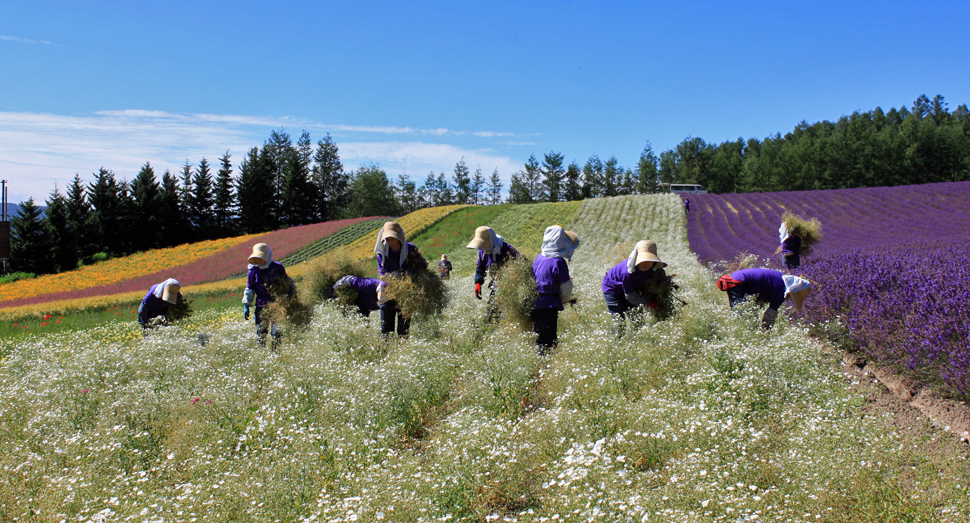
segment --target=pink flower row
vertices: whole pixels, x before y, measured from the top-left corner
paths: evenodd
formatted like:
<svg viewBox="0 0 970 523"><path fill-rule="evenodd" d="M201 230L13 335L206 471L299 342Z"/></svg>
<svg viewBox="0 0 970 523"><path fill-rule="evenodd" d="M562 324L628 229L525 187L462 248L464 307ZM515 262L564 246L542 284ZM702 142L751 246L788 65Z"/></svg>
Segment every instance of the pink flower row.
<svg viewBox="0 0 970 523"><path fill-rule="evenodd" d="M375 217L363 217L305 225L269 232L246 242L183 265L174 266L164 270L103 286L36 296L19 300L4 302L4 306L9 307L131 292L142 290L146 293L151 286L168 278L177 278L183 286L217 281L244 274L247 270L248 258L252 251L252 246L258 243L267 243L273 251L274 260L280 260L330 235L361 222L371 220Z"/></svg>

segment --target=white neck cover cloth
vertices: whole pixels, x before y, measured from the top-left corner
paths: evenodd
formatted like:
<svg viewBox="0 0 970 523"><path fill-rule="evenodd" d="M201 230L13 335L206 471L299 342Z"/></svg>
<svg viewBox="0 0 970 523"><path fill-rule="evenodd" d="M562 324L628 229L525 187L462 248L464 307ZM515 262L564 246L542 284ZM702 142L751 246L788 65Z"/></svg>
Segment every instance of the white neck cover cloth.
<svg viewBox="0 0 970 523"><path fill-rule="evenodd" d="M548 227L544 233L541 249L541 254L546 257L553 258L561 258L571 261L571 257L578 244L574 245L570 239L565 233L564 229L560 227Z"/></svg>
<svg viewBox="0 0 970 523"><path fill-rule="evenodd" d="M634 247L628 258L627 269L629 274L633 274L637 270L636 263L636 259L639 245L646 242L646 240L640 240ZM657 270L660 266L656 260L650 270ZM661 261L660 264L667 265Z"/></svg>
<svg viewBox="0 0 970 523"><path fill-rule="evenodd" d="M173 284L181 286L179 282L176 279L170 278L158 284L152 294L157 298L161 299L163 294L164 288L171 284Z"/></svg>
<svg viewBox="0 0 970 523"><path fill-rule="evenodd" d="M271 248L267 245L267 255L268 259L267 259L265 264L248 264L248 269L255 267L257 267L261 269L265 269L269 266L272 261L273 256L273 252Z"/></svg>
<svg viewBox="0 0 970 523"><path fill-rule="evenodd" d="M390 249L383 237L383 230L381 230L378 235L378 239L375 246L374 252L380 254L383 258L387 258ZM405 235L405 239L401 241L401 245L399 261L399 265L403 266L407 258L408 248Z"/></svg>
<svg viewBox="0 0 970 523"><path fill-rule="evenodd" d="M490 227L488 229L489 237L492 248L489 254L496 255L500 255L504 242L504 238L499 235Z"/></svg>
<svg viewBox="0 0 970 523"><path fill-rule="evenodd" d="M811 288L811 284L808 280L792 275L783 275L783 280L785 284L785 295L787 296L792 293Z"/></svg>

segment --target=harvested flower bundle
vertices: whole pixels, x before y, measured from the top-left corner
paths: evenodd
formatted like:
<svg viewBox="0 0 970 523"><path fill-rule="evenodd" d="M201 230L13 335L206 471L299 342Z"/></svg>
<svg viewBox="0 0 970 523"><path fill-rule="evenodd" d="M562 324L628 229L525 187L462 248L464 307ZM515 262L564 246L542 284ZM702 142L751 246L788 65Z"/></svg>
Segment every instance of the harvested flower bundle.
<svg viewBox="0 0 970 523"><path fill-rule="evenodd" d="M410 318L416 316L430 316L440 314L448 302L447 289L444 282L437 275L428 270L428 264L424 257L415 250L411 250L408 255L408 271L402 275L395 275L384 278L387 284L381 292L382 299L386 301L395 300L403 316Z"/></svg>
<svg viewBox="0 0 970 523"><path fill-rule="evenodd" d="M806 255L810 254L814 245L822 240L822 227L820 221L816 218L806 219L787 211L782 215L782 223L790 235L801 237L801 254ZM777 252L780 252L780 246Z"/></svg>
<svg viewBox="0 0 970 523"><path fill-rule="evenodd" d="M680 288L674 281L675 274L668 275L662 270L651 271L651 277L638 288L638 293L649 300L657 303L658 309L649 308L658 321L667 319L674 313L677 300L673 292Z"/></svg>
<svg viewBox="0 0 970 523"><path fill-rule="evenodd" d="M299 294L300 300L304 305L311 308L326 298L325 292L335 284L341 277L349 275L361 278L366 277L368 270L367 260L355 260L344 254L338 255L326 255L309 262L301 283ZM357 291L349 286L345 286L335 292L334 297L340 305L352 306L357 298Z"/></svg>
<svg viewBox="0 0 970 523"><path fill-rule="evenodd" d="M531 313L537 297L536 282L532 270L532 263L524 255L507 261L495 274L496 294L494 300L494 306L498 309L503 321L517 326L524 331L528 331L532 329Z"/></svg>
<svg viewBox="0 0 970 523"><path fill-rule="evenodd" d="M193 312L191 305L191 300L185 299L183 295L179 293L175 304L169 305L164 316L165 322L170 324L191 316Z"/></svg>

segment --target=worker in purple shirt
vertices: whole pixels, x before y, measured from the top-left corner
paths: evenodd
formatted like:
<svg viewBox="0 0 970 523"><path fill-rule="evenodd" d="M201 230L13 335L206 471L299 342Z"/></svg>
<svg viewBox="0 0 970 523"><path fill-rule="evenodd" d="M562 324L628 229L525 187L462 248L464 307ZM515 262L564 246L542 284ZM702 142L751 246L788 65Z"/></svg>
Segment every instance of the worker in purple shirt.
<svg viewBox="0 0 970 523"><path fill-rule="evenodd" d="M786 225L783 221L779 229L780 249L783 266L789 271L796 269L800 266L800 257L802 238L797 235L789 233Z"/></svg>
<svg viewBox="0 0 970 523"><path fill-rule="evenodd" d="M572 253L579 245L579 237L573 232L564 230L562 226L554 225L547 228L544 232L540 253L533 262L533 275L536 281L537 296L531 316L536 334L537 354L544 356L558 344L558 313L565 308L563 304L572 300L573 283L569 275L567 260L571 260Z"/></svg>
<svg viewBox="0 0 970 523"><path fill-rule="evenodd" d="M486 323L490 323L499 318L500 312L494 305L496 290L494 277L506 262L519 256L519 252L507 242L490 227L486 226L481 226L476 229L473 240L465 247L478 250L478 259L474 281L474 294L477 299L482 299L482 286L485 282L486 274L491 277L488 287L490 291L486 306Z"/></svg>
<svg viewBox="0 0 970 523"><path fill-rule="evenodd" d="M138 308L138 315L137 320L143 329L143 334L147 334L147 330L151 328L150 321L155 318L166 314L170 305L176 304L179 296L181 296L180 290L181 286L179 282L175 279L170 278L160 283L151 286Z"/></svg>
<svg viewBox="0 0 970 523"><path fill-rule="evenodd" d="M273 302L274 298L271 293L270 286L280 278L288 287L290 296L296 293L293 281L287 274L282 264L272 260L272 251L268 245L264 243L254 245L252 253L248 260L247 286L244 292L242 300L244 311L244 319L248 321L250 316L251 308L255 302L254 318L256 326L257 337L261 346L265 346L267 334L273 335L272 349L275 353L280 343L280 334L275 323L263 321L262 314L264 307Z"/></svg>
<svg viewBox="0 0 970 523"><path fill-rule="evenodd" d="M603 279L602 290L609 311L612 317L616 334L621 338L624 334L624 325L628 310L634 329L638 328L642 320L641 310L644 305L656 310L660 307L658 303L640 294L637 290L645 283L653 278L666 279L664 268L667 264L659 258L655 242L648 240L641 240L636 245L626 260L622 261L606 272Z"/></svg>
<svg viewBox="0 0 970 523"><path fill-rule="evenodd" d="M383 226L378 236L374 251L376 255L378 272L381 280L385 282L394 277L410 273L418 269L417 258L421 256L419 250L413 243L407 242L403 229L397 222L387 221ZM402 314L396 300L390 300L380 305L381 317L381 334L388 335L395 331L395 317L397 320L397 332L399 336L405 337L409 334L410 320Z"/></svg>
<svg viewBox="0 0 970 523"><path fill-rule="evenodd" d="M737 270L730 275L723 276L717 281L719 289L727 292L731 308L746 300L748 296L754 296L758 302L764 302L769 305L762 318L762 326L766 331L774 325L780 306L789 298L797 311L801 311L804 300L811 291L811 283L807 280L796 276L784 274L777 270L757 268Z"/></svg>
<svg viewBox="0 0 970 523"><path fill-rule="evenodd" d="M358 313L365 317L369 317L371 312L380 309L381 288L386 284L380 280L373 278L368 278L356 277L352 275L347 275L338 279L336 283L325 291L326 298L332 298L337 290L347 287L357 291L357 296L354 302L357 308Z"/></svg>

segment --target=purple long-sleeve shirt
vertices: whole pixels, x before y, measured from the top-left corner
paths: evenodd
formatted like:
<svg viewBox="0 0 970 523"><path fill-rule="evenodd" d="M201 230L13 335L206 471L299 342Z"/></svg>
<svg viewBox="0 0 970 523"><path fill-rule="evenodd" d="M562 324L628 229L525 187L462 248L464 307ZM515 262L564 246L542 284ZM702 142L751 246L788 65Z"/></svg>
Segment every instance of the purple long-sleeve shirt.
<svg viewBox="0 0 970 523"><path fill-rule="evenodd" d="M170 304L157 296L154 293L159 284L151 285L151 287L141 302L143 306L143 311L147 320L150 320L154 318L165 314Z"/></svg>
<svg viewBox="0 0 970 523"><path fill-rule="evenodd" d="M406 260L402 265L400 262L400 250L396 251L388 250L388 256L384 257L379 253L376 254L378 272L381 276L401 270L407 271L409 267ZM418 252L417 248L412 242L407 242L408 252Z"/></svg>
<svg viewBox="0 0 970 523"><path fill-rule="evenodd" d="M606 272L602 285L602 292L618 298L623 298L629 294L634 294L640 286L648 280L652 276L651 271L646 271L636 270L632 273L628 273L628 261L624 260Z"/></svg>
<svg viewBox="0 0 970 523"><path fill-rule="evenodd" d="M552 308L560 310L564 309L559 293L561 284L570 279L567 262L561 258L550 258L540 254L536 256L533 265L533 272L536 282L536 289L539 294L534 305L534 309L548 309Z"/></svg>
<svg viewBox="0 0 970 523"><path fill-rule="evenodd" d="M783 278L783 274L779 271L768 269L756 268L752 269L742 269L731 274L731 278L742 283L745 293L749 295L757 295L758 299L769 303L769 308L777 310L784 302L786 287Z"/></svg>
<svg viewBox="0 0 970 523"><path fill-rule="evenodd" d="M520 254L517 250L504 241L498 255L494 255L478 249L478 260L474 282L484 284L487 271L494 265L496 270L499 268L511 258L516 258Z"/></svg>
<svg viewBox="0 0 970 523"><path fill-rule="evenodd" d="M802 241L800 237L794 235L790 235L781 243L782 254L786 256L792 255L796 255L800 254L800 249Z"/></svg>
<svg viewBox="0 0 970 523"><path fill-rule="evenodd" d="M373 278L366 278L352 277L348 285L359 293L354 304L363 309L373 311L379 309L377 292L378 288L385 284L381 280Z"/></svg>
<svg viewBox="0 0 970 523"><path fill-rule="evenodd" d="M263 307L274 300L267 286L276 279L281 277L290 280L283 265L275 261L270 263L268 267L264 269L257 266L250 266L247 277L247 288L253 291L256 297L255 304L258 307Z"/></svg>

